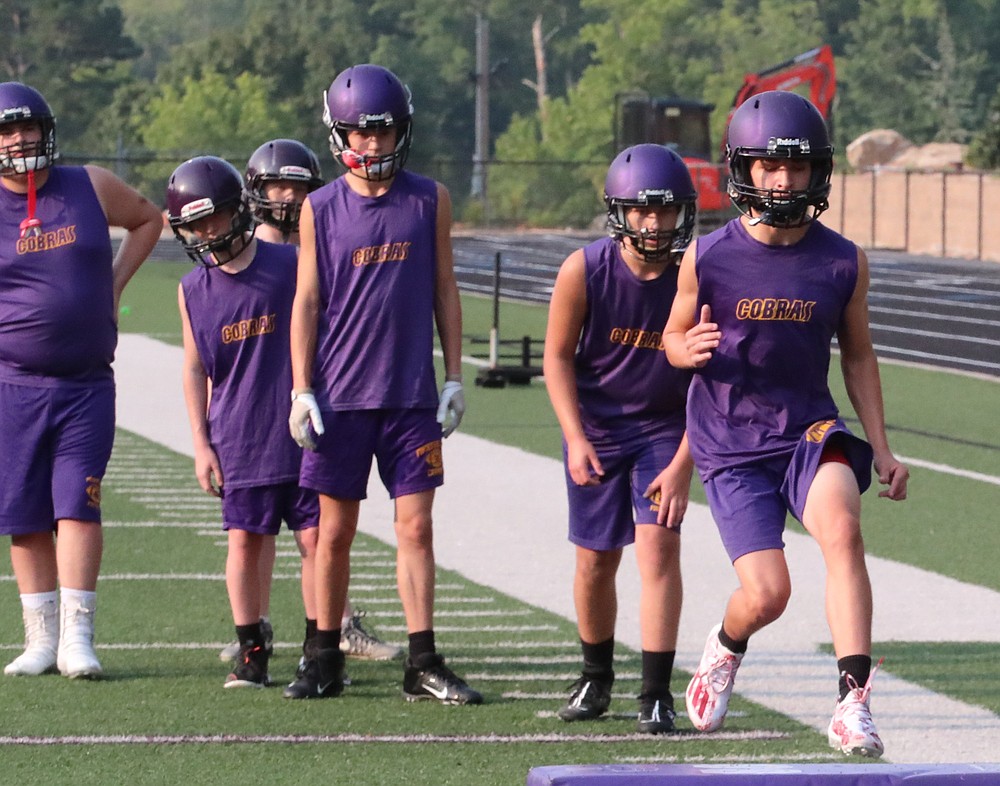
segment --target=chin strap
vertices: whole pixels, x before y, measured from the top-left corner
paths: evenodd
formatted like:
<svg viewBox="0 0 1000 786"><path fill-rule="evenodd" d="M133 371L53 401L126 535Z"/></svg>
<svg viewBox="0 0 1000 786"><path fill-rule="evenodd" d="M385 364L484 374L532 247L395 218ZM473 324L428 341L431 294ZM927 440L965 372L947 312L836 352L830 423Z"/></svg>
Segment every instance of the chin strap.
<svg viewBox="0 0 1000 786"><path fill-rule="evenodd" d="M27 200L28 217L20 223L20 238L23 239L41 234L41 222L35 215L36 210L37 194L35 182L35 171L32 169L27 172L28 187Z"/></svg>

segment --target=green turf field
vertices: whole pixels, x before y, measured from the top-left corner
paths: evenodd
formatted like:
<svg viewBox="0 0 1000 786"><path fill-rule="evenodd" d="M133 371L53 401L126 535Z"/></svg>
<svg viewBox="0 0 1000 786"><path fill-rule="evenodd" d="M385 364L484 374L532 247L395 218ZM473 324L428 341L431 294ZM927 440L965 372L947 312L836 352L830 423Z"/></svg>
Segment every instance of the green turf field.
<svg viewBox="0 0 1000 786"><path fill-rule="evenodd" d="M644 739L632 734L639 668L638 655L622 647L611 718L570 726L553 717L579 667L574 624L444 570L438 574L437 640L452 665L486 695L486 705L463 708L408 704L400 698L400 663L348 663L352 685L341 699L312 702L283 701L279 691L221 690L227 669L216 654L232 633L223 577L225 550L216 503L197 489L189 459L121 430L104 488L107 528L98 617L98 642L107 680L80 684L60 677L0 678L0 699L6 708L0 737L5 782L24 784L170 783L245 784L267 779L296 784L522 784L530 766L595 762L839 762L821 734L735 696L724 733L705 737L690 733L664 739ZM865 533L869 551L1000 591L993 555L1000 547L995 511L1000 508L1000 486L914 465L909 502L892 506L866 494ZM898 454L947 467L995 476L1000 465L1000 425L982 415L984 401L996 400L997 384L951 374L887 365L883 369L891 441ZM1000 713L1000 677L992 664L995 645L898 642L877 645L887 671ZM468 411L462 431L558 458L560 436L541 384L487 391L471 384L476 368L466 368ZM354 554L351 596L383 638L402 643L406 633L394 583L393 550L375 539L359 535ZM175 285L189 264L151 263L142 268L122 299L121 330L146 333L179 345ZM281 536L272 607L278 645L271 676L281 685L293 677L302 629L295 549L290 538ZM0 607L0 654L8 661L21 645L19 605L8 565L4 570L5 601ZM544 335L545 309L504 303L500 320L504 338ZM485 346L470 340L488 335L492 303L464 297L466 354L485 355ZM674 688L680 695L688 675L677 673Z"/></svg>

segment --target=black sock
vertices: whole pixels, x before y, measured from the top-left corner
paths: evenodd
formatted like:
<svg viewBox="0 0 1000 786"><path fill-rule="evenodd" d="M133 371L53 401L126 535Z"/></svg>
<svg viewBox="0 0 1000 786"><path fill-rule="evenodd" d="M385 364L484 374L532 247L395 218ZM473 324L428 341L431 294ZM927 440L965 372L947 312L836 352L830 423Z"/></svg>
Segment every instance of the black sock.
<svg viewBox="0 0 1000 786"><path fill-rule="evenodd" d="M615 641L614 636L605 641L593 644L581 639L581 644L583 656L583 674L588 676L603 677L613 676L613 660Z"/></svg>
<svg viewBox="0 0 1000 786"><path fill-rule="evenodd" d="M747 651L748 643L748 639L738 641L733 639L725 632L724 627L720 627L718 637L721 644L727 649L736 654L742 654Z"/></svg>
<svg viewBox="0 0 1000 786"><path fill-rule="evenodd" d="M316 619L307 618L305 620L305 631L304 640L308 641L316 637L318 625Z"/></svg>
<svg viewBox="0 0 1000 786"><path fill-rule="evenodd" d="M339 649L341 638L341 633L340 628L333 630L325 630L317 628L315 639L317 650L326 650Z"/></svg>
<svg viewBox="0 0 1000 786"><path fill-rule="evenodd" d="M241 646L250 643L260 644L263 643L263 638L260 621L249 625L236 625L236 630L237 638Z"/></svg>
<svg viewBox="0 0 1000 786"><path fill-rule="evenodd" d="M410 633L408 637L408 648L410 660L415 661L423 655L436 653L435 635L433 629Z"/></svg>
<svg viewBox="0 0 1000 786"><path fill-rule="evenodd" d="M642 683L641 696L651 698L664 698L670 694L670 681L675 658L675 651L665 651L659 652L642 650Z"/></svg>
<svg viewBox="0 0 1000 786"><path fill-rule="evenodd" d="M839 681L839 700L843 700L851 690L846 677L850 676L854 681L857 687L862 688L867 683L871 670L872 660L870 656L860 654L848 656L838 659L837 663L840 676Z"/></svg>

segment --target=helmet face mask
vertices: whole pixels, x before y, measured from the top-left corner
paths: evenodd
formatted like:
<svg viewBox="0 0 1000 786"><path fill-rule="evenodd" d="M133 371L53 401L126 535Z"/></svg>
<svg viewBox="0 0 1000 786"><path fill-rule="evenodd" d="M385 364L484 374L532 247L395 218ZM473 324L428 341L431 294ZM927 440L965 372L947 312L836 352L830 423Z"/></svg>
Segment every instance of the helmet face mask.
<svg viewBox="0 0 1000 786"><path fill-rule="evenodd" d="M39 92L28 86L18 82L0 83L0 127L15 123L37 122L40 133L37 142L20 142L0 147L0 171L4 174L24 174L45 169L52 165L58 157L55 132L55 119L46 101Z"/></svg>
<svg viewBox="0 0 1000 786"><path fill-rule="evenodd" d="M301 207L301 201L274 200L268 196L268 185L277 181L305 184L307 194L319 187L323 182L318 159L313 151L299 141L288 139L275 139L263 144L253 153L248 161L245 174L247 199L254 221L276 227L285 237L297 231Z"/></svg>
<svg viewBox="0 0 1000 786"><path fill-rule="evenodd" d="M803 97L787 91L769 91L749 99L736 110L730 123L727 141L727 154L730 169L729 194L735 207L755 224L759 223L780 228L793 228L803 226L814 220L829 207L830 180L833 166L833 150L825 122L816 107ZM755 160L771 160L790 159L808 161L812 167L807 188L784 191L759 187L754 184L751 171Z"/></svg>
<svg viewBox="0 0 1000 786"><path fill-rule="evenodd" d="M166 195L168 220L176 238L181 243L192 262L209 267L218 267L237 257L250 244L255 227L243 188L243 178L231 164L215 156L202 156L188 160L176 168L168 183ZM212 237L204 237L204 219L221 214L225 211L230 215L227 230Z"/></svg>
<svg viewBox="0 0 1000 786"><path fill-rule="evenodd" d="M696 192L688 170L680 156L668 148L653 144L641 144L627 148L618 154L610 166L606 178L604 196L608 217L608 231L611 236L624 242L626 238L647 263L667 263L676 259L686 248L693 237L696 219ZM675 227L651 232L644 228L636 229L628 223L628 211L635 207L648 209L659 206L677 207Z"/></svg>
<svg viewBox="0 0 1000 786"><path fill-rule="evenodd" d="M391 179L405 164L412 141L412 107L409 89L390 71L378 65L362 64L350 67L338 75L324 94L323 122L330 130L330 149L335 159L351 173L366 180L379 181ZM393 127L396 131L394 148L389 154L375 155L352 149L348 142L348 136L351 131L368 131Z"/></svg>

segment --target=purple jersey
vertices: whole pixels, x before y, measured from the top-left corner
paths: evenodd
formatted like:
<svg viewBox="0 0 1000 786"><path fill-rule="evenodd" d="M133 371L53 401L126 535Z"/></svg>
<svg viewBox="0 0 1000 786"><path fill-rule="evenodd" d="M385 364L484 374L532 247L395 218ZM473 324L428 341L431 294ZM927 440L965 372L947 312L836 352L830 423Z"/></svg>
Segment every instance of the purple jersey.
<svg viewBox="0 0 1000 786"><path fill-rule="evenodd" d="M297 251L294 246L259 241L252 264L235 274L199 266L185 275L181 282L195 344L203 366L212 383L208 417L209 439L221 462L226 488L270 485L297 480L302 452L290 437L287 426L288 398L292 387L289 345L291 309L296 283Z"/></svg>
<svg viewBox="0 0 1000 786"><path fill-rule="evenodd" d="M112 250L107 221L85 168L60 166L48 169L48 178L37 194L36 216L42 225L21 239L19 225L27 215L27 196L0 188L0 376L11 381L53 386L60 380L84 381L112 381L112 363L117 340L113 295Z"/></svg>
<svg viewBox="0 0 1000 786"><path fill-rule="evenodd" d="M433 364L436 257L437 184L432 180L403 170L396 176L388 192L372 199L353 192L343 176L309 195L314 215L320 306L313 384L322 409L347 410L398 408L435 408L438 403Z"/></svg>
<svg viewBox="0 0 1000 786"><path fill-rule="evenodd" d="M575 359L575 371L582 421L587 438L595 444L618 443L671 426L681 434L684 430L686 394L691 377L689 372L676 370L668 363L663 350L662 331L668 317L677 288L677 267L670 264L657 279L641 281L627 266L620 253L619 242L609 237L594 242L584 247L587 309Z"/></svg>
<svg viewBox="0 0 1000 786"><path fill-rule="evenodd" d="M704 303L711 307L711 320L719 324L721 343L705 367L694 375L687 407L690 448L699 471L705 479L726 468L750 464L769 457L790 456L801 437L815 422L839 417L828 384L831 341L840 326L844 311L854 292L858 276L857 249L853 242L814 221L802 239L792 246L771 246L752 239L738 218L697 242L698 313Z"/></svg>

